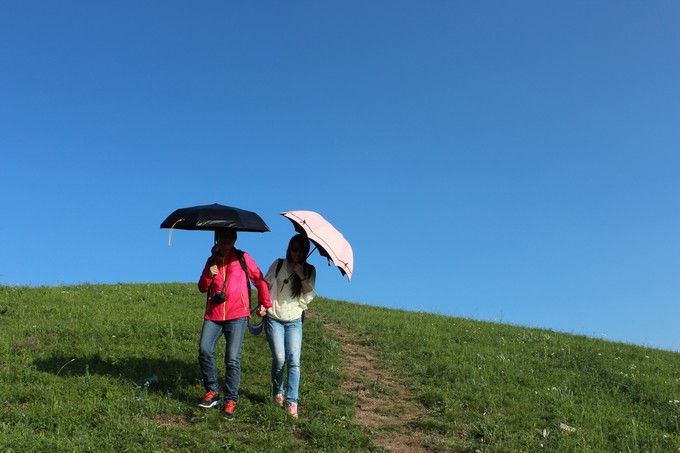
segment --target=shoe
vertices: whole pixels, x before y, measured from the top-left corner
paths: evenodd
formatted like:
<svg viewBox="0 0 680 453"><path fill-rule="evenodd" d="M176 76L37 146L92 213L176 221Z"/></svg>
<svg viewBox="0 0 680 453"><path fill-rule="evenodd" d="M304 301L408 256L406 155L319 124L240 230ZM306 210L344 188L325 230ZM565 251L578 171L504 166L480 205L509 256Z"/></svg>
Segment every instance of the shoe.
<svg viewBox="0 0 680 453"><path fill-rule="evenodd" d="M230 420L233 419L235 415L234 415L236 407L236 401L230 400L228 400L225 404L224 406L223 417Z"/></svg>
<svg viewBox="0 0 680 453"><path fill-rule="evenodd" d="M274 401L275 405L280 406L278 407L283 407L284 403L284 398L282 394L278 394L274 397Z"/></svg>
<svg viewBox="0 0 680 453"><path fill-rule="evenodd" d="M288 414L289 414L294 418L298 418L298 405L296 402L292 402L288 404L287 409Z"/></svg>
<svg viewBox="0 0 680 453"><path fill-rule="evenodd" d="M220 400L218 392L215 392L210 390L206 392L206 393L202 400L199 402L199 406L205 408L210 408L215 406L219 404Z"/></svg>

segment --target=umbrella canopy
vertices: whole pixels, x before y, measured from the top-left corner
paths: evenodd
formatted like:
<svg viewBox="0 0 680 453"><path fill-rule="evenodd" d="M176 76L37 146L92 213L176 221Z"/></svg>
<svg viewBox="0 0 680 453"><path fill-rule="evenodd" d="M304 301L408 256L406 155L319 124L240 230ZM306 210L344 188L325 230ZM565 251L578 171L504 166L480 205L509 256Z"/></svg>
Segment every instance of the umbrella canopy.
<svg viewBox="0 0 680 453"><path fill-rule="evenodd" d="M268 232L270 229L259 215L253 212L237 208L216 204L211 204L177 209L171 214L161 223L160 228L165 228L189 230L217 230L225 228L230 228L238 231L253 232Z"/></svg>
<svg viewBox="0 0 680 453"><path fill-rule="evenodd" d="M351 245L337 229L319 214L313 211L296 210L283 212L281 215L289 219L293 224L296 231L307 236L309 240L313 242L320 254L330 260L339 268L340 272L351 280L353 269L353 253Z"/></svg>

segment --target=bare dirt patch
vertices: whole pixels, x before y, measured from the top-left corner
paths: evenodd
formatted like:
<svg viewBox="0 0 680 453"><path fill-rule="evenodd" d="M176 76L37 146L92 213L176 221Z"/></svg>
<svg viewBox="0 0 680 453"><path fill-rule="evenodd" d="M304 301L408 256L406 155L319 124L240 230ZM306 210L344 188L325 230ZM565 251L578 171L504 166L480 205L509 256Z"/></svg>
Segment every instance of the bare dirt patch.
<svg viewBox="0 0 680 453"><path fill-rule="evenodd" d="M345 359L344 368L345 378L342 386L344 390L358 394L359 402L356 408L356 420L368 429L375 444L392 452L427 452L424 436L412 427L412 423L425 412L420 403L416 401L407 385L395 378L390 371L380 368L375 351L371 348L362 344L352 332L316 314L308 313L308 316L321 322L327 330L337 336L341 343Z"/></svg>
<svg viewBox="0 0 680 453"><path fill-rule="evenodd" d="M154 423L160 426L171 428L192 424L192 422L188 416L170 415L158 415L153 418Z"/></svg>

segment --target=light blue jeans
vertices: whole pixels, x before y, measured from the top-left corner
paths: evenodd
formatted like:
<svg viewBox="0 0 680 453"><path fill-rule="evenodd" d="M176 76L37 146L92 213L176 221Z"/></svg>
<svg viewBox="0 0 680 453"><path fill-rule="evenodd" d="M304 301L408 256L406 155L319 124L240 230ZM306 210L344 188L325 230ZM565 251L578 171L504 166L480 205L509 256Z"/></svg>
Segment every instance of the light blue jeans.
<svg viewBox="0 0 680 453"><path fill-rule="evenodd" d="M225 363L226 367L225 376L225 399L237 401L240 384L241 367L240 362L243 339L247 326L247 317L227 321L215 322L208 320L204 320L201 334L199 350L199 363L205 389L219 392L215 351L217 343L222 335L226 336Z"/></svg>
<svg viewBox="0 0 680 453"><path fill-rule="evenodd" d="M300 368L302 337L302 323L300 318L295 320L285 322L265 317L265 329L272 356L272 367L271 371L272 387L272 396L283 394L287 402L298 402L298 397L300 377ZM287 382L285 393L283 379L284 365L287 365Z"/></svg>

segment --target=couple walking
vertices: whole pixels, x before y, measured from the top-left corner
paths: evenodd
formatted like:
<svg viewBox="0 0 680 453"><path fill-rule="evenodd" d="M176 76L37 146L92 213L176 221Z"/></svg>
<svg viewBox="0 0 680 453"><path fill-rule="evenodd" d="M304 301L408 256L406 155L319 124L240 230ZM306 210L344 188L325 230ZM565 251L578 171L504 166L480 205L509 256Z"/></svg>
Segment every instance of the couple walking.
<svg viewBox="0 0 680 453"><path fill-rule="evenodd" d="M235 230L227 229L216 232L215 244L198 282L199 291L207 293L207 302L200 339L199 362L206 394L198 405L205 408L217 406L221 403L219 392L215 351L217 343L223 334L226 339L225 361L226 369L223 415L228 419L233 418L238 400L241 369L240 362L242 345L250 314L249 281L257 288L258 298L257 314L262 317L272 356L271 380L273 402L279 406L284 407L291 416L298 418L298 393L300 378L300 363L302 340L302 314L314 296L315 280L315 268L305 261L310 247L309 240L302 234L294 235L289 242L285 259L276 259L264 276L249 254L235 248L237 234ZM284 366L288 366L286 384L284 390Z"/></svg>

